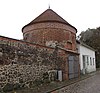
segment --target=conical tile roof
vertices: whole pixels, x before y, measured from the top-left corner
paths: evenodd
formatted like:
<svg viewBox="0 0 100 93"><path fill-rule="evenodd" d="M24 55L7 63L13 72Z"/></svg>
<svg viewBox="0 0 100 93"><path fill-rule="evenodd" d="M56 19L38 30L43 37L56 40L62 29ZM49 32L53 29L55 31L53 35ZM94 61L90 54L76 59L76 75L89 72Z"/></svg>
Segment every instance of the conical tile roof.
<svg viewBox="0 0 100 93"><path fill-rule="evenodd" d="M23 28L29 25L35 24L35 23L48 22L57 22L62 23L68 25L72 27L76 30L76 28L71 25L61 17L55 12L51 9L48 9L45 11L32 21L28 24L23 27ZM22 30L23 30L23 29L22 28Z"/></svg>

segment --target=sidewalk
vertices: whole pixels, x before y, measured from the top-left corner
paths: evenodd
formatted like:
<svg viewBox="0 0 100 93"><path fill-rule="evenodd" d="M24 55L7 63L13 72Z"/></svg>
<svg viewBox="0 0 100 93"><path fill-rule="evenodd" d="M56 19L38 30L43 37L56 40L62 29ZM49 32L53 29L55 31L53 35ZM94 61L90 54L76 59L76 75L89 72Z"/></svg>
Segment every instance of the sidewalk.
<svg viewBox="0 0 100 93"><path fill-rule="evenodd" d="M60 85L54 89L46 91L45 93L51 93L56 90L60 89L66 86L68 86L75 83L83 80L93 76L98 72L96 71L97 72L88 73L90 74L81 75L80 78L77 78L66 81L60 83L62 84ZM98 71L99 71L99 70L98 69Z"/></svg>

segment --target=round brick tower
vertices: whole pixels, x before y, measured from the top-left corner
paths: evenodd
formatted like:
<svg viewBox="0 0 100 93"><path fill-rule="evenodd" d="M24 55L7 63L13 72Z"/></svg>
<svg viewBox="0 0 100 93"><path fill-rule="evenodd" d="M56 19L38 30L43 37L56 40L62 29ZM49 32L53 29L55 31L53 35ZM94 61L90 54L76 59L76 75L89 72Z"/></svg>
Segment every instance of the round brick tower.
<svg viewBox="0 0 100 93"><path fill-rule="evenodd" d="M76 35L77 29L71 25L56 13L52 10L50 9L48 9L45 11L40 15L28 24L23 27L22 29L24 42L25 41L38 44L42 45L47 46L55 47L57 45L64 48L69 49L74 51L75 49L76 51Z"/></svg>

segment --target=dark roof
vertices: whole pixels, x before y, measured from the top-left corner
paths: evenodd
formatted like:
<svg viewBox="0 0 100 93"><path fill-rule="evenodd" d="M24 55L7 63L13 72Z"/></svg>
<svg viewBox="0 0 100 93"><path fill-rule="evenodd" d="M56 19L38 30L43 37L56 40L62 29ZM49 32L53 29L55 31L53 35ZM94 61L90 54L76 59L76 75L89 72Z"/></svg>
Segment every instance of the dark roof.
<svg viewBox="0 0 100 93"><path fill-rule="evenodd" d="M77 29L73 26L71 25L65 20L61 17L55 12L51 9L48 9L45 11L32 21L28 24L23 27L22 30L23 32L23 30L26 26L31 25L36 23L47 22L57 22L65 24L70 26L74 28L76 31L77 33Z"/></svg>
<svg viewBox="0 0 100 93"><path fill-rule="evenodd" d="M76 40L77 43L81 45L94 51L96 51L96 50L83 42L79 40Z"/></svg>

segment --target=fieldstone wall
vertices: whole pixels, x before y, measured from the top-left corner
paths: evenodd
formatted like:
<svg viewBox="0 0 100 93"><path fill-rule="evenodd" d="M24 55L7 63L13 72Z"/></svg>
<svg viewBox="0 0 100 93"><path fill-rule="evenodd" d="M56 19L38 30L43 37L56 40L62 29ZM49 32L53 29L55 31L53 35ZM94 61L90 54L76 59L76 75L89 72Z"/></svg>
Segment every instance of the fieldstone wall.
<svg viewBox="0 0 100 93"><path fill-rule="evenodd" d="M30 87L30 84L34 84L38 81L42 81L41 82L45 81L45 79L49 78L49 80L53 80L55 79L55 75L53 74L48 75L48 73L53 72L53 73L56 72L57 69L62 69L63 68L65 64L64 63L64 58L59 56L63 53L64 55L64 51L60 50L56 48L50 48L42 46L31 44L23 41L15 40L3 37L0 37L0 88L6 90L5 88L8 86L14 85L13 86L14 88L19 87L26 87L24 86Z"/></svg>

